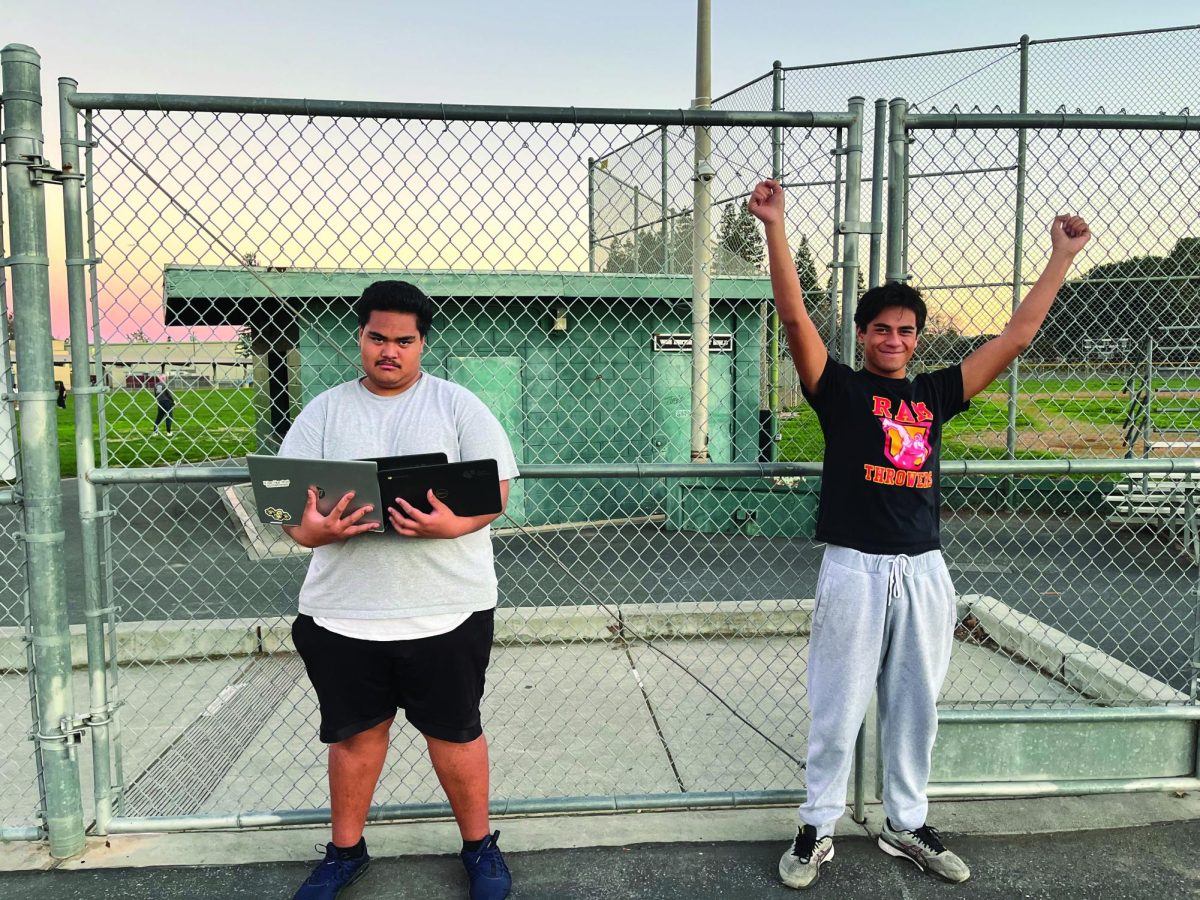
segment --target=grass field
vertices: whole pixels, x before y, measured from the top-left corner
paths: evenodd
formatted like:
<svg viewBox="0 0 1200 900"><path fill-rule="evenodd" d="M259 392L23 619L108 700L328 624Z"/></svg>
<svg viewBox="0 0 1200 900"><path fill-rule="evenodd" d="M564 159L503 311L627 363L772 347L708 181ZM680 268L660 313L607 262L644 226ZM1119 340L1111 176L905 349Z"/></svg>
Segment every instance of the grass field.
<svg viewBox="0 0 1200 900"><path fill-rule="evenodd" d="M1016 420L1018 439L1016 456L1021 459L1080 457L1112 457L1124 454L1124 432L1130 404L1123 378L1046 377L1021 379ZM947 423L943 438L943 459L984 459L1005 457L1008 425L1008 400L1005 381L998 381L972 401L970 409ZM1200 402L1190 393L1200 394L1200 378L1183 376L1155 380L1155 389L1179 392L1174 400L1161 401L1152 416L1157 433L1200 432ZM807 405L800 405L782 423L780 461L796 461L820 459L824 443L815 414Z"/></svg>
<svg viewBox="0 0 1200 900"><path fill-rule="evenodd" d="M106 396L105 411L108 424L110 463L117 466L148 467L240 457L258 448L254 429L256 414L252 388L177 389L173 436L152 432L156 407L150 390L113 391ZM1017 420L1019 458L1060 458L1066 456L1116 456L1123 452L1122 435L1128 404L1120 378L1046 378L1022 380ZM1003 458L1006 452L1007 396L1000 382L974 400L969 411L953 419L945 428L943 459L974 459ZM814 412L803 404L781 423L780 461L820 460L824 444ZM67 410L58 410L58 430L61 471L67 476L76 474L73 397L69 396ZM1200 423L1188 413L1162 413L1156 420L1160 430L1200 429ZM1200 392L1200 378L1178 378L1163 384L1176 390ZM92 397L94 413L98 401Z"/></svg>
<svg viewBox="0 0 1200 900"><path fill-rule="evenodd" d="M953 419L944 429L942 459L979 459L1004 458L1007 423L1007 405L1000 402L976 399L969 412ZM780 461L803 461L820 459L824 448L823 438L815 413L804 407L795 417L783 420L781 431ZM1017 457L1023 459L1057 458L1063 455L1052 451L1033 448L1017 450ZM1020 413L1016 419L1019 431L1040 428L1039 421Z"/></svg>
<svg viewBox="0 0 1200 900"><path fill-rule="evenodd" d="M254 429L256 414L253 404L253 388L214 388L173 391L176 401L173 433L169 438L161 425L157 434L151 434L157 408L150 390L113 391L106 396L105 413L108 429L109 461L111 465L135 467L161 466L181 462L199 462L243 456L257 448L257 441ZM76 474L76 458L73 397L69 395L67 410L58 409L58 433L61 470L66 477ZM100 434L96 398L92 398L95 438ZM96 464L100 464L98 448Z"/></svg>

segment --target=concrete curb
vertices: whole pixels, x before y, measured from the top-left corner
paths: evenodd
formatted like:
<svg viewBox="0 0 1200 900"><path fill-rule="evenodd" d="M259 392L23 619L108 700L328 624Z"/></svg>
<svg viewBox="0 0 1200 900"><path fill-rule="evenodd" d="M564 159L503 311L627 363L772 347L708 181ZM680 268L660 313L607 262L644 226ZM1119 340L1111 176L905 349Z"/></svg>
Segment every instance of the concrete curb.
<svg viewBox="0 0 1200 900"><path fill-rule="evenodd" d="M747 638L801 636L810 634L814 600L755 601L703 601L666 604L586 604L552 607L498 607L495 636L498 643L545 644L612 641L619 638L676 639L719 637ZM975 616L983 633L1008 654L1044 672L1087 697L1110 705L1156 705L1190 703L1187 695L1117 659L987 595L962 595L959 599L959 617ZM155 664L293 651L290 634L292 616L256 618L148 621L118 625L116 641L119 663ZM26 638L22 628L0 627L0 673L26 672ZM86 636L83 624L70 626L71 654L76 668L86 667Z"/></svg>
<svg viewBox="0 0 1200 900"><path fill-rule="evenodd" d="M1107 704L1118 705L1154 705L1189 703L1190 699L1187 695L1094 647L1077 640L1029 615L1021 612L995 598L985 595L963 595L960 599L960 622L963 608L977 619L983 632L1003 650L1043 671L1082 694Z"/></svg>
<svg viewBox="0 0 1200 900"><path fill-rule="evenodd" d="M505 852L694 841L778 841L781 849L794 833L794 807L770 808L606 813L563 816L495 817L493 821L503 832ZM68 870L79 871L133 867L227 865L261 862L311 862L313 844L329 840L328 825L297 828L256 829L253 833L215 831L89 837L82 855L65 861L51 860L43 843L0 844L0 869L5 871ZM1136 794L1008 800L933 801L930 819L950 834L999 835L1051 834L1112 828L1115 822L1125 827L1193 820L1200 816L1200 792L1179 796L1170 793L1156 792ZM458 846L458 828L449 819L369 824L367 834L374 856L401 857L444 853ZM839 838L864 840L877 833L884 814L880 803L868 803L865 827L844 814L837 827Z"/></svg>
<svg viewBox="0 0 1200 900"><path fill-rule="evenodd" d="M813 600L775 600L764 606L755 601L735 602L708 601L665 604L614 604L606 608L596 605L545 607L502 607L497 609L495 638L498 643L545 644L612 641L620 637L659 639L736 636L742 638L808 635L813 611ZM118 624L116 639L119 663L152 664L244 656L260 653L294 652L290 636L292 616L196 620L162 620ZM26 642L23 628L0 627L0 673L26 672ZM70 626L71 653L75 668L86 668L86 633L84 625Z"/></svg>

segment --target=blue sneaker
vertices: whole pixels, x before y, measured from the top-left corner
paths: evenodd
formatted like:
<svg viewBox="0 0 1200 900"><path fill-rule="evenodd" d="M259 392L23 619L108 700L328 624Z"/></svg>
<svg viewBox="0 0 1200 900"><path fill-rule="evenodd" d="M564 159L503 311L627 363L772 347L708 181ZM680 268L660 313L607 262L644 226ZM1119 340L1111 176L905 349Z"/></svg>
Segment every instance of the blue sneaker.
<svg viewBox="0 0 1200 900"><path fill-rule="evenodd" d="M355 882L367 872L370 860L364 844L364 851L361 857L350 859L339 858L337 850L333 843L326 844L324 860L316 866L294 895L293 900L334 900L342 890ZM316 845L317 851L321 849L320 845Z"/></svg>
<svg viewBox="0 0 1200 900"><path fill-rule="evenodd" d="M478 850L461 852L461 858L470 880L469 900L502 900L509 895L512 883L511 875L497 844L499 830L487 836Z"/></svg>

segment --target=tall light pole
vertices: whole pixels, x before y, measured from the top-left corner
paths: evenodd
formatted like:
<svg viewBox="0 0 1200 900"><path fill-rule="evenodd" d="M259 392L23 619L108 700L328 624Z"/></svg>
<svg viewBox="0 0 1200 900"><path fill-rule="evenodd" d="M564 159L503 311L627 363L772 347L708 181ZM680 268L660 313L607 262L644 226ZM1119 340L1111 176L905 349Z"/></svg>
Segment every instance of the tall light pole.
<svg viewBox="0 0 1200 900"><path fill-rule="evenodd" d="M710 162L711 136L709 127L697 125L695 129L695 144L693 183L693 256L691 462L708 462L709 357L711 272L713 259L710 184L715 172ZM692 109L711 109L711 5L710 0L697 0L696 95L692 102Z"/></svg>

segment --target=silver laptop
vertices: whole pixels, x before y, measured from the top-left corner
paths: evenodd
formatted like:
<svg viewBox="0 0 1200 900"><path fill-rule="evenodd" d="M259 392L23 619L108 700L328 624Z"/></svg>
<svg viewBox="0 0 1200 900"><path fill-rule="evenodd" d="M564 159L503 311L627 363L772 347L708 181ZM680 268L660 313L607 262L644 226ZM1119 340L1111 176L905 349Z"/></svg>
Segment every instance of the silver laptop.
<svg viewBox="0 0 1200 900"><path fill-rule="evenodd" d="M367 504L375 508L358 521L377 525L376 531L384 530L382 505L380 501L377 464L372 461L315 460L261 455L246 455L259 520L266 524L295 525L300 523L307 500L307 489L311 486L317 488L317 509L326 516L348 491L354 491L355 495L346 510L348 514Z"/></svg>

